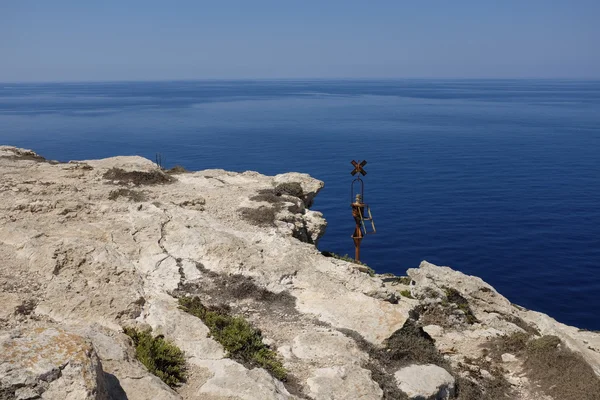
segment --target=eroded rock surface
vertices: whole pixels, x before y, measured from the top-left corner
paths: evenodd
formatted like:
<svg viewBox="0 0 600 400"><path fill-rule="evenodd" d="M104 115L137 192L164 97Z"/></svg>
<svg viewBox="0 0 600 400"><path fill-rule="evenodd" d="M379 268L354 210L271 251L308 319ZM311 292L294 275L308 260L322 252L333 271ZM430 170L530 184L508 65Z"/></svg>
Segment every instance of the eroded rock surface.
<svg viewBox="0 0 600 400"><path fill-rule="evenodd" d="M109 400L105 385L104 372L92 344L80 336L57 328L38 327L27 329L16 329L0 334L0 391L6 398L25 399L33 399L37 398L63 400L61 399Z"/></svg>
<svg viewBox="0 0 600 400"><path fill-rule="evenodd" d="M527 331L531 338L553 334L598 373L600 368L600 335L560 324L545 315L517 308L482 280L424 262L419 268L407 271L413 284L389 275L370 276L358 265L322 255L314 246L327 226L320 212L308 209L324 183L304 174L292 173L268 177L255 172L237 173L214 169L170 176L142 157L124 157L65 163L49 162L31 151L0 146L0 338L7 344L15 331L30 332L40 329L80 338L85 361L76 369L61 370L91 398L152 399L266 400L273 399L403 399L407 396L396 383L396 372L405 367L435 363L457 381L450 398L494 398L546 399L542 379L531 371L524 349L505 349L496 356L486 352L496 339ZM225 308L262 331L263 341L278 354L289 374L283 383L263 369L236 361L210 334L209 328L198 318L177 307L180 296L198 296L205 305ZM185 351L189 380L172 390L138 362L124 327L150 328ZM11 382L9 396L27 398L43 384L16 387ZM14 369L4 360L0 367L0 382L10 382ZM67 357L57 364L76 365ZM11 358L13 363L26 359L25 355ZM394 348L400 344L424 348ZM31 382L39 382L39 375L32 374Z"/></svg>

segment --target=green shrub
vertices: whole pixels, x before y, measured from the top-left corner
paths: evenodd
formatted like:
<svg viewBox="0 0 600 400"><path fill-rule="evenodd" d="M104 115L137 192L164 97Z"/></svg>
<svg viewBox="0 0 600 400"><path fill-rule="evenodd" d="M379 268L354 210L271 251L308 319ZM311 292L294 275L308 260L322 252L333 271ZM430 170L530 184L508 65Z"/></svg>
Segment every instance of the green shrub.
<svg viewBox="0 0 600 400"><path fill-rule="evenodd" d="M405 297L412 299L414 298L411 293L410 290L404 290L400 291L400 294Z"/></svg>
<svg viewBox="0 0 600 400"><path fill-rule="evenodd" d="M278 379L285 380L287 372L278 358L277 353L271 350L263 343L261 332L253 327L243 318L229 315L222 309L210 309L204 306L198 297L183 297L179 299L180 308L185 311L201 319L208 327L212 337L224 347L230 357L239 361L248 366L257 366L265 369Z"/></svg>
<svg viewBox="0 0 600 400"><path fill-rule="evenodd" d="M134 343L137 358L150 372L158 377L169 386L175 387L186 381L186 374L185 359L183 351L171 343L165 340L162 335L154 337L149 330L141 331L134 328L125 328L125 334L131 337Z"/></svg>

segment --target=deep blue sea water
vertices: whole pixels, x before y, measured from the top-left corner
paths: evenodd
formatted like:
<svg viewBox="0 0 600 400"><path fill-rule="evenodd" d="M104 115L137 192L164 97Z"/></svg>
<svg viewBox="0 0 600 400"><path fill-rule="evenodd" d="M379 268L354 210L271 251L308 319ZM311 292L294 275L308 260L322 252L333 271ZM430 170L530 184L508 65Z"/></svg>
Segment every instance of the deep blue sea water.
<svg viewBox="0 0 600 400"><path fill-rule="evenodd" d="M401 273L425 260L482 277L515 303L549 314L562 322L600 331L600 82L545 80L338 80L286 81L216 81L132 83L0 84L0 143L33 149L49 159L66 160L137 154L153 159L160 152L167 167L179 164L191 169L221 168L238 171L255 170L267 175L300 170L326 182L313 208L322 211L330 224L319 248L352 255L353 220L349 209L352 159L366 159L365 196L372 208L378 232L363 241L362 259L379 272Z"/></svg>

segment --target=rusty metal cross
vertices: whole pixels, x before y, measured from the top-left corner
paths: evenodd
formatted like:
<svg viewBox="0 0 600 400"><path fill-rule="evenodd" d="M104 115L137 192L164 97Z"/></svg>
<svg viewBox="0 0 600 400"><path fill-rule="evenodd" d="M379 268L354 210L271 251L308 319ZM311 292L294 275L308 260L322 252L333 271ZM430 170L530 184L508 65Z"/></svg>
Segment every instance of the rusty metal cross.
<svg viewBox="0 0 600 400"><path fill-rule="evenodd" d="M359 162L353 160L351 163L355 168L354 169L350 174L354 176L357 173L359 173L363 175L363 176L367 174L367 173L363 168L367 163L366 159L359 163Z"/></svg>

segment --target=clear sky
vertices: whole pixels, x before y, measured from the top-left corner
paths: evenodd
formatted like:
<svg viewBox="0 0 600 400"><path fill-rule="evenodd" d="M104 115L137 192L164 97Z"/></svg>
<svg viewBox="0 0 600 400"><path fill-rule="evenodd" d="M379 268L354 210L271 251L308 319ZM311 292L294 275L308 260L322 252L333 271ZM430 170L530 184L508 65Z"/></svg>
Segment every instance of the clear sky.
<svg viewBox="0 0 600 400"><path fill-rule="evenodd" d="M218 78L406 78L414 77L461 78L600 78L600 0L394 0L353 1L349 0L215 0L209 1L97 0L0 0L0 81L43 81L193 79Z"/></svg>

